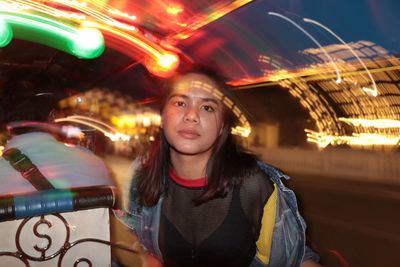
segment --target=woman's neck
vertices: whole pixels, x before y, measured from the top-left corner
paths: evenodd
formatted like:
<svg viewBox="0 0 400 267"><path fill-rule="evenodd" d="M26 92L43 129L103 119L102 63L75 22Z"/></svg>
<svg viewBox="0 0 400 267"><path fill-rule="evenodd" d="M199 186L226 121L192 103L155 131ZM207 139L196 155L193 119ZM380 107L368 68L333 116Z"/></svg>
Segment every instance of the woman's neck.
<svg viewBox="0 0 400 267"><path fill-rule="evenodd" d="M171 163L175 173L180 177L187 179L197 179L206 176L206 169L207 163L210 157L210 154L192 155L185 155L172 151L170 153L171 159Z"/></svg>

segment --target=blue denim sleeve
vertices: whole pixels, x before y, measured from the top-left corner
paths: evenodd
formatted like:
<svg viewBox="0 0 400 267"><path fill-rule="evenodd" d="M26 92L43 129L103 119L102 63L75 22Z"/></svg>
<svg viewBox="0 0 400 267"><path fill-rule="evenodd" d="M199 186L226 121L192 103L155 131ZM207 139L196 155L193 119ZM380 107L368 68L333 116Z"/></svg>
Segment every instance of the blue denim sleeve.
<svg viewBox="0 0 400 267"><path fill-rule="evenodd" d="M311 259L317 262L319 262L320 258L318 254L311 249L311 248L306 245L305 248L305 253L303 259L303 261Z"/></svg>

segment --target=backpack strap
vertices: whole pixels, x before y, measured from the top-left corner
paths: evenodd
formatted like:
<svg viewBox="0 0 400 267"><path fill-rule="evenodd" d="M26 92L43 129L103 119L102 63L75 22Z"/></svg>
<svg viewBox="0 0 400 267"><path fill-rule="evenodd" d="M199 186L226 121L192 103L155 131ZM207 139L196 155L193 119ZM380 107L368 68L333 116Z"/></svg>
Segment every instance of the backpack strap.
<svg viewBox="0 0 400 267"><path fill-rule="evenodd" d="M37 166L32 163L28 156L22 153L19 149L15 148L10 148L4 151L3 156L16 171L20 172L23 177L27 180L39 191L51 189L55 189L51 183L48 180L40 171Z"/></svg>

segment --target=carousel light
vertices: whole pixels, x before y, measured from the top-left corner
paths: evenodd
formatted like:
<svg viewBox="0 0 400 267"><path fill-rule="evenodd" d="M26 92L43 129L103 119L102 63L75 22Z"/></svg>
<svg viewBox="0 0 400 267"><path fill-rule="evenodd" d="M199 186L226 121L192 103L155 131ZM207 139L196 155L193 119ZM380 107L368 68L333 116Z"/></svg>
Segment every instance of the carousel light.
<svg viewBox="0 0 400 267"><path fill-rule="evenodd" d="M21 39L38 43L58 49L81 58L89 59L97 57L104 51L104 40L101 33L97 30L93 29L87 29L78 27L71 24L63 23L58 20L38 14L18 12L0 12L0 16L13 28L13 36L18 39ZM88 35L95 40L88 43L86 38L84 38L85 42L82 43L82 38Z"/></svg>
<svg viewBox="0 0 400 267"><path fill-rule="evenodd" d="M8 22L0 16L0 47L3 47L7 46L11 41L13 36L13 34L12 30Z"/></svg>
<svg viewBox="0 0 400 267"><path fill-rule="evenodd" d="M175 54L167 52L162 53L164 54L159 55L155 58L148 57L145 61L145 65L148 70L153 74L159 77L166 78L172 76L177 68L179 64L179 57Z"/></svg>
<svg viewBox="0 0 400 267"><path fill-rule="evenodd" d="M167 39L181 40L189 38L192 34L200 28L210 23L247 4L254 0L236 0L231 2L230 2L225 5L214 6L210 6L209 9L215 10L209 14L203 16L199 16L195 17L193 21L188 24L185 23L184 25L186 28L185 30Z"/></svg>
<svg viewBox="0 0 400 267"><path fill-rule="evenodd" d="M355 52L351 46L350 46L342 39L328 27L314 20L306 18L304 18L303 21L316 25L324 29L331 34L343 44L357 59L363 67L367 73L372 83L372 89L367 87L363 87L362 90L370 94L375 97L378 95L378 90L376 84L376 83L369 70L361 58Z"/></svg>
<svg viewBox="0 0 400 267"><path fill-rule="evenodd" d="M138 18L134 15L131 15L125 12L123 12L119 10L113 8L109 8L107 11L111 14L116 15L120 17L121 17L134 21L138 20L136 19Z"/></svg>
<svg viewBox="0 0 400 267"><path fill-rule="evenodd" d="M166 10L167 13L175 16L179 14L185 10L180 6L178 5L171 5L167 7Z"/></svg>
<svg viewBox="0 0 400 267"><path fill-rule="evenodd" d="M56 0L50 1L66 7L75 9L77 12L67 12L51 6L51 3L43 3L35 1L16 0L15 3L6 3L1 6L1 10L14 13L23 16L24 12L30 11L39 12L54 17L60 17L72 20L84 27L98 29L109 36L109 46L114 48L129 56L137 56L133 51L137 51L144 54L146 58L145 64L151 73L160 77L167 77L173 74L179 63L179 59L176 54L165 49L158 44L157 41L147 37L144 33L140 32L135 26L118 21L107 14L112 14L130 19L135 21L137 17L119 11L110 7L106 4L101 4L97 1ZM29 40L53 47L75 55L82 58L93 58L99 56L104 50L104 45L99 45L105 42L94 29L87 29L83 30L77 30L70 37L63 36L63 31L51 33L55 36L49 37L44 37L34 33ZM54 23L49 26L61 25L62 23L53 19ZM38 25L36 31L42 26L45 33L46 25ZM25 33L20 38L25 39L30 35ZM32 24L28 21L26 21L26 28ZM78 42L78 38L84 39ZM24 16L28 16L27 12Z"/></svg>
<svg viewBox="0 0 400 267"><path fill-rule="evenodd" d="M86 58L95 58L99 56L103 53L105 48L104 43L104 38L102 34L98 29L92 28L83 28L78 30L77 34L75 36L75 40L71 49L75 55L79 55L79 57Z"/></svg>
<svg viewBox="0 0 400 267"><path fill-rule="evenodd" d="M370 119L350 118L339 118L338 120L346 123L353 126L361 127L365 127L380 128L380 129L387 128L400 128L400 122L399 120L385 119Z"/></svg>
<svg viewBox="0 0 400 267"><path fill-rule="evenodd" d="M117 40L118 45L113 48L120 50L123 53L129 53L132 48L145 54L145 59L144 64L149 71L156 76L165 78L171 76L177 68L179 64L179 58L176 54L165 49L156 43L149 39L139 32L126 32L106 24L92 21L84 21L83 26L98 28L111 39ZM110 41L109 46L113 45Z"/></svg>
<svg viewBox="0 0 400 267"><path fill-rule="evenodd" d="M31 1L19 0L15 0L11 3L3 1L0 1L0 10L4 11L23 12L28 12L37 11L54 17L70 19L77 20L85 20L87 16L74 12L69 12L58 9L39 2Z"/></svg>
<svg viewBox="0 0 400 267"><path fill-rule="evenodd" d="M99 120L84 116L74 115L72 116L68 116L64 118L59 118L54 121L57 122L72 122L88 126L97 130L101 132L112 141L114 142L119 141L124 141L126 142L130 140L130 136L129 136L117 131L116 129L109 125Z"/></svg>
<svg viewBox="0 0 400 267"><path fill-rule="evenodd" d="M243 127L241 126L235 126L237 127L232 127L231 132L232 134L240 136L247 138L250 134L251 132L251 128L248 126Z"/></svg>
<svg viewBox="0 0 400 267"><path fill-rule="evenodd" d="M305 29L295 22L287 17L281 14L274 12L268 12L268 15L270 15L278 17L290 23L312 40L321 50L329 60L331 63L336 73L336 83L339 84L343 81L342 80L339 69L333 59L323 46L307 31Z"/></svg>
<svg viewBox="0 0 400 267"><path fill-rule="evenodd" d="M317 132L307 129L306 128L307 136L307 141L312 143L316 143L320 148L324 148L329 145L344 145L342 144L351 145L369 146L378 145L393 146L399 144L400 138L397 136L384 134L370 133L354 133L350 136L332 135L327 134L322 132Z"/></svg>

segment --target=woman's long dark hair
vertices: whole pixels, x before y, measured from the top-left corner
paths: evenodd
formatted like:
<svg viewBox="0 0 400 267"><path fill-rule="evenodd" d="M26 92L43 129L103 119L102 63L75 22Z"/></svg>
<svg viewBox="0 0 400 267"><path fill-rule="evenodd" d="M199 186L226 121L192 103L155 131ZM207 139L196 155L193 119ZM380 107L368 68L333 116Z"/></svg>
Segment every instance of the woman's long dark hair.
<svg viewBox="0 0 400 267"><path fill-rule="evenodd" d="M202 194L197 198L193 200L196 204L200 204L212 199L219 197L223 197L235 186L239 186L247 175L249 175L255 170L257 165L255 156L245 151L241 145L231 134L231 129L238 120L230 109L224 105L223 112L223 130L212 149L212 152L206 168L207 184ZM142 157L141 168L135 176L137 180L136 186L138 191L139 203L146 206L152 206L157 203L161 195L167 188L167 180L170 163L170 158L169 153L170 147L161 128L159 136L154 143L148 154ZM225 83L223 78L217 74L214 70L201 66L197 66L186 71L182 72L176 77L167 81L165 84L162 97L160 97L160 106L162 111L173 84L176 79L185 74L194 73L202 74L207 76L216 82L221 92L228 96L231 100L235 99Z"/></svg>

